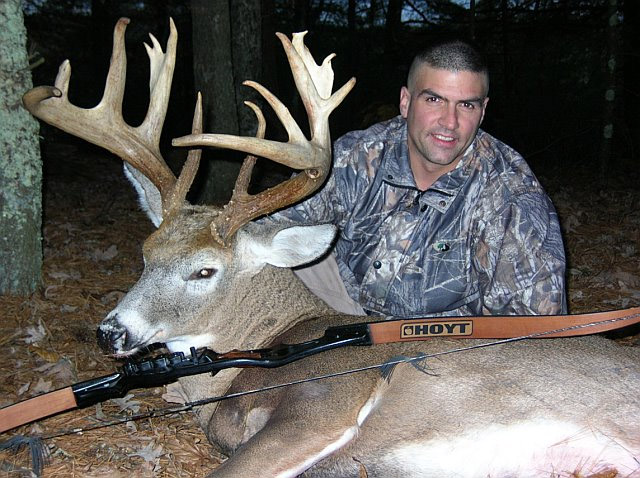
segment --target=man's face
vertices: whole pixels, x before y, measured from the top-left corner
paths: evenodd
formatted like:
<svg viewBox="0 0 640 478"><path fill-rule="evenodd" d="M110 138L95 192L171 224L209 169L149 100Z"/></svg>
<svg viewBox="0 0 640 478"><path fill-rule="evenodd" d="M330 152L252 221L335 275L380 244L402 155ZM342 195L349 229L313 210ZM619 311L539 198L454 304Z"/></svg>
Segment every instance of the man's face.
<svg viewBox="0 0 640 478"><path fill-rule="evenodd" d="M424 63L416 72L411 85L402 88L400 98L400 111L403 117L407 119L408 129L408 142L411 166L419 188L421 177L436 177L455 168L466 149L472 142L483 118L487 102L487 79L484 74L467 71L451 71L430 67Z"/></svg>

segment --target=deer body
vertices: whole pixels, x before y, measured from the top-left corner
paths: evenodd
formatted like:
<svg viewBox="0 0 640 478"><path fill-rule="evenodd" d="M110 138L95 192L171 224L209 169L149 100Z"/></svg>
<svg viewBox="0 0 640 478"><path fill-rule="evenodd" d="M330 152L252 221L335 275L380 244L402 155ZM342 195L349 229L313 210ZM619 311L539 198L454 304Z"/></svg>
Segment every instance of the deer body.
<svg viewBox="0 0 640 478"><path fill-rule="evenodd" d="M428 359L423 370L408 363L392 367L392 371L373 370L226 401L198 410L198 420L211 441L232 457L211 475L219 477L299 476L356 477L363 468L369 477L407 476L482 477L593 476L616 469L620 476L640 476L640 348L622 347L601 337L550 339L507 344ZM290 229L251 223L239 231L229 251L202 237L196 248L196 229L179 221L195 222L194 214L165 224L147 240L144 246L146 267L142 277L100 327L116 319L130 337L135 332L137 316L148 317L144 334L158 334L146 342L165 341L171 350L184 350L190 342L219 351L265 347L277 342L298 343L318 337L329 326L363 321L363 317L338 314L312 295L287 267L277 267L271 263L289 266L309 260L330 244L331 226L294 227L298 234L292 244L277 242L279 234ZM433 354L478 342L443 338L424 343L383 345L367 348L333 350L278 369L225 371L214 378L204 376L180 379L191 401L385 362L395 357ZM212 266L220 277L214 289L197 301L202 307L199 318L188 291L166 282L171 270L181 270L194 249L200 259L186 271ZM137 344L124 343L110 342L116 353L125 353ZM301 243L307 244L308 256L291 250ZM170 261L162 271L163 257L179 257L178 265ZM148 295L155 288L167 293ZM186 320L181 310L190 307Z"/></svg>
<svg viewBox="0 0 640 478"><path fill-rule="evenodd" d="M226 453L236 453L212 476L297 476L311 460L315 465L303 476L358 477L363 468L369 477L490 477L592 476L616 469L620 476L640 476L639 395L638 349L624 349L602 338L577 338L510 344L426 360L426 372L408 364L399 365L386 378L380 371L369 371L223 402L210 420L207 432L212 442L220 444ZM441 351L465 345L459 341L442 339L416 345L382 345L373 350L337 350L273 371L243 370L235 380L230 393L380 362L396 356ZM287 333L286 341L297 341L316 335L333 322L345 323L342 316L329 320L321 319L300 325Z"/></svg>
<svg viewBox="0 0 640 478"><path fill-rule="evenodd" d="M439 356L414 365L406 363L283 388L199 408L198 418L212 442L232 456L210 475L217 477L387 477L640 477L640 348L623 347L600 337L519 342ZM279 34L310 120L311 140L307 140L284 106L259 84L250 83L273 108L290 136L286 144L263 140L264 120L258 107L251 105L260 121L256 139L202 134L200 106L196 107L191 135L174 141L177 145L232 147L305 170L284 183L252 197L247 190L254 158L245 159L231 202L223 208L188 205L184 199L199 164L199 152L191 151L179 178L175 178L159 153L158 143L170 88L177 37L173 23L166 54L154 37L148 50L151 63L151 102L145 122L135 129L125 124L120 111L124 88L124 31L127 19L116 24L112 61L103 99L93 110L70 105L67 96L70 66L63 63L54 87L39 87L25 94L25 106L37 117L121 155L144 208L158 229L144 242L145 269L140 279L99 327L97 340L106 352L125 357L152 343L162 342L172 351L188 351L189 347L208 347L218 352L265 347L275 342L294 343L316 338L329 326L362 321L362 317L339 314L310 293L289 269L318 259L329 249L336 230L330 225L298 226L250 221L313 193L327 176L331 159L327 117L353 87L353 80L331 95L333 75L329 59L316 66L298 33L292 41ZM427 342L332 350L277 369L225 370L213 377L206 375L180 379L187 395L193 400L388 362L393 357L441 352L464 346L470 341L439 339Z"/></svg>

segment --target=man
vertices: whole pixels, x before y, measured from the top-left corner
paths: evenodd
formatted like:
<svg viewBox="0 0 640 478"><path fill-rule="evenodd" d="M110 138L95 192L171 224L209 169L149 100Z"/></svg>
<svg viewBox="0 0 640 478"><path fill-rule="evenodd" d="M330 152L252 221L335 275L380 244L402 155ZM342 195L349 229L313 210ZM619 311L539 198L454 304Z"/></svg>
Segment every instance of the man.
<svg viewBox="0 0 640 478"><path fill-rule="evenodd" d="M338 310L406 318L443 315L468 315L555 314L567 312L564 287L565 258L559 225L554 207L521 155L480 129L488 101L489 80L487 67L481 55L470 44L459 40L435 43L417 55L411 66L407 83L400 91L400 116L361 131L349 132L335 143L333 169L325 187L313 197L276 215L297 222L332 222L340 228L332 258L299 273L310 288ZM353 303L345 305L340 290L345 290ZM333 287L332 269L338 286Z"/></svg>

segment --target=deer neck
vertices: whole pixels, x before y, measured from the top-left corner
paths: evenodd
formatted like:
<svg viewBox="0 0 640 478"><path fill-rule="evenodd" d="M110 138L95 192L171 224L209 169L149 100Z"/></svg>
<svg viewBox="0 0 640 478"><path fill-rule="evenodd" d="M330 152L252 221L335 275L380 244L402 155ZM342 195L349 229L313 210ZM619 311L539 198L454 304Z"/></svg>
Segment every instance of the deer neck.
<svg viewBox="0 0 640 478"><path fill-rule="evenodd" d="M238 321L241 316L246 326L237 332L233 348L241 350L267 347L280 335L300 323L321 316L338 314L321 300L311 293L290 269L284 269L266 266L242 288L246 292L241 294L235 289L234 302L226 307L235 307L233 318ZM190 401L225 395L241 369L228 369L220 372L213 378L207 375L182 378L180 382ZM217 410L218 402L197 408L196 417L203 430L208 430L207 425ZM264 291L265 284L269 284L268 291Z"/></svg>
<svg viewBox="0 0 640 478"><path fill-rule="evenodd" d="M236 311L242 311L236 317L240 316L244 318L245 328L236 335L238 342L233 346L237 349L248 349L259 348L268 346L281 334L300 323L317 317L337 313L311 292L306 287L294 274L290 269L277 268L267 265L248 283L247 294L236 294Z"/></svg>

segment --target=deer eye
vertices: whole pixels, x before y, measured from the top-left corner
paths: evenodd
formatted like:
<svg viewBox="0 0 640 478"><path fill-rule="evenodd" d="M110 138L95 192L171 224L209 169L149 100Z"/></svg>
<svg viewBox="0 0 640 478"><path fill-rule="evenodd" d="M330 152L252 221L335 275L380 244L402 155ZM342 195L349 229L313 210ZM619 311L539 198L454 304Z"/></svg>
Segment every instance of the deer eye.
<svg viewBox="0 0 640 478"><path fill-rule="evenodd" d="M212 268L203 268L196 272L192 273L190 277L189 276L189 280L193 280L208 279L214 276L217 271L216 269Z"/></svg>

